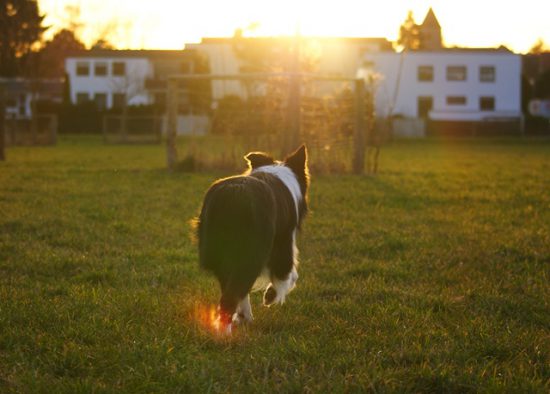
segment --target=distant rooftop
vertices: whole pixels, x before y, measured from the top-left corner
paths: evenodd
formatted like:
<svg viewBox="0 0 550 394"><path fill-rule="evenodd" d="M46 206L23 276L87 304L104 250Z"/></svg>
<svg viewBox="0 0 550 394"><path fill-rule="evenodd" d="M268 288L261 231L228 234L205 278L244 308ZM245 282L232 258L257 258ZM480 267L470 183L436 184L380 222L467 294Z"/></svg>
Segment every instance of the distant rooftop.
<svg viewBox="0 0 550 394"><path fill-rule="evenodd" d="M432 8L430 6L430 8L424 20L421 25L421 26L426 27L432 27L441 28L441 27L438 21Z"/></svg>

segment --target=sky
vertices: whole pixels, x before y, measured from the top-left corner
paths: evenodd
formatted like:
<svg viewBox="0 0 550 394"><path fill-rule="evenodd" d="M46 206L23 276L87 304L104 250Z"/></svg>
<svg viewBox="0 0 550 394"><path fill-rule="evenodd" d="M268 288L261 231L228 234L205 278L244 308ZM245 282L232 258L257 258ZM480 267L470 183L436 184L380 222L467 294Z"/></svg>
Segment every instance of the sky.
<svg viewBox="0 0 550 394"><path fill-rule="evenodd" d="M550 0L382 0L376 1L364 0L195 0L39 0L40 11L46 14L46 24L52 26L49 35L68 25L69 15L66 10L67 6L77 6L80 11L79 20L82 24L79 34L87 45L105 35L118 49L182 49L186 43L199 42L202 37L223 37L232 36L236 28L245 28L245 34L265 36L292 35L299 29L301 35L351 37L385 37L393 41L397 38L399 27L406 17L408 10L412 10L417 23L421 23L431 5L440 23L445 45L469 47L495 47L505 45L517 53L525 53L541 38L550 48Z"/></svg>

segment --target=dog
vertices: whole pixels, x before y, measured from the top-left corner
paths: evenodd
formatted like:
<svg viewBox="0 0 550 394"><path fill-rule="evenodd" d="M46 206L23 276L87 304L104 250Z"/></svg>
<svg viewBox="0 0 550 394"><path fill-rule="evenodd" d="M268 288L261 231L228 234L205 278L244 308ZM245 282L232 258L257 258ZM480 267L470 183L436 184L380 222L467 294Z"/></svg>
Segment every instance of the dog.
<svg viewBox="0 0 550 394"><path fill-rule="evenodd" d="M222 332L231 333L233 323L251 322L253 318L249 293L257 287L264 288L263 303L267 306L284 302L287 295L295 286L297 280L298 250L296 246L296 235L308 210L308 190L310 181L306 146L302 145L281 162L262 152L251 152L244 157L248 164L248 170L243 174L218 180L212 184L206 193L197 222L197 232L200 266L215 275L220 284L221 295L215 327ZM261 286L262 278L268 286Z"/></svg>

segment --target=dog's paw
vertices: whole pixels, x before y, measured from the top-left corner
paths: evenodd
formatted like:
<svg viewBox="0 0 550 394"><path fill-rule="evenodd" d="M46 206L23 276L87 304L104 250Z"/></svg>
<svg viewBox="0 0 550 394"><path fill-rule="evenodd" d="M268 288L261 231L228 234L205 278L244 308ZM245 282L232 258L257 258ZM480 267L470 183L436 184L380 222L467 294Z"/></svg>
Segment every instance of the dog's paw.
<svg viewBox="0 0 550 394"><path fill-rule="evenodd" d="M270 284L264 293L263 302L265 306L270 306L277 301L277 292L274 287Z"/></svg>

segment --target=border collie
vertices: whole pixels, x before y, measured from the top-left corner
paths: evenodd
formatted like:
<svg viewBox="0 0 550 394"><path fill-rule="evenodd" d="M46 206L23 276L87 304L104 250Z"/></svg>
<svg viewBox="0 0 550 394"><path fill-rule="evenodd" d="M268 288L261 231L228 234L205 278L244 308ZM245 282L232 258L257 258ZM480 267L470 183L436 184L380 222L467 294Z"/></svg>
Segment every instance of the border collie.
<svg viewBox="0 0 550 394"><path fill-rule="evenodd" d="M198 220L198 241L200 266L216 275L221 288L221 297L218 309L218 316L214 326L219 330L230 334L232 323L249 322L253 319L249 296L250 290L265 287L263 301L266 306L284 302L286 296L295 286L297 278L298 252L296 245L296 234L307 211L307 196L309 181L306 146L302 146L282 161L277 161L265 153L253 152L245 156L249 168L244 174L221 179L212 184L205 196ZM265 278L264 286L258 285Z"/></svg>

